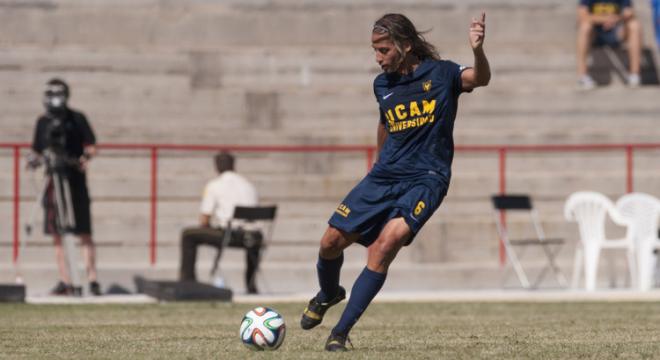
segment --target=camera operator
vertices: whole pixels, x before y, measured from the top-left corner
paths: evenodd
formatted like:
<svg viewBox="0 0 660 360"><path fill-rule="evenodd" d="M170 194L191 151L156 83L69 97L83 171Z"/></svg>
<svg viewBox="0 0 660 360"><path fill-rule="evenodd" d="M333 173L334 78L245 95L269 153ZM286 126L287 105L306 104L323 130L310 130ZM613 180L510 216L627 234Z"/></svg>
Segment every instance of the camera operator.
<svg viewBox="0 0 660 360"><path fill-rule="evenodd" d="M53 235L56 259L60 280L50 294L59 295L73 295L72 276L67 269L62 241L63 234L74 234L81 240L86 267L90 294L100 295L101 291L97 279L95 260L95 247L91 235L91 225L90 202L86 178L86 171L89 161L96 153L94 133L84 114L69 108L67 104L70 94L68 85L62 80L56 78L48 81L43 97L43 104L46 111L37 121L32 146L33 152L28 160L28 167L34 169L43 163L46 172L47 182L42 201L45 210L44 225L44 233ZM63 217L67 217L69 221L64 221Z"/></svg>

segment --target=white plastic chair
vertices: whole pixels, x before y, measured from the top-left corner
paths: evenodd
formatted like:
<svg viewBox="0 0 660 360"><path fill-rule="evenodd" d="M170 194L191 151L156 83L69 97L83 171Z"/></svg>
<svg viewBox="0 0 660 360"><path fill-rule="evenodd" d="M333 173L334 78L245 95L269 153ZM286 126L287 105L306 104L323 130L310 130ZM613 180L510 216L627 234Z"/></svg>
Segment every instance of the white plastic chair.
<svg viewBox="0 0 660 360"><path fill-rule="evenodd" d="M580 244L576 250L572 286L577 289L583 262L584 263L585 283L586 290L595 291L599 257L602 249L622 249L626 251L631 282L635 285L636 281L636 269L634 236L632 223L620 214L613 203L605 195L595 192L584 192L573 193L567 200L564 209L565 218L570 221L575 221L579 224ZM615 224L626 227L626 236L621 239L605 239L605 222L607 214Z"/></svg>
<svg viewBox="0 0 660 360"><path fill-rule="evenodd" d="M638 280L637 284L639 289L644 291L652 289L653 284L653 278L656 262L656 257L653 251L660 248L660 240L658 237L658 229L660 213L660 200L651 195L640 193L633 193L622 196L617 202L616 207L622 215L634 224L634 235L638 268Z"/></svg>

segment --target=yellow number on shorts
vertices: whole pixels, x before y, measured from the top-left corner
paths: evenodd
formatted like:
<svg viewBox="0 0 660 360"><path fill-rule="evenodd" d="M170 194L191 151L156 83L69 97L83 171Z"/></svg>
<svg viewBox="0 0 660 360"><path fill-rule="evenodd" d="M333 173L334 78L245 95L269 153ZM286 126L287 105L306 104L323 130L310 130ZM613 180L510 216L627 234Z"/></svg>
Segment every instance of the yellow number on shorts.
<svg viewBox="0 0 660 360"><path fill-rule="evenodd" d="M424 202L423 201L419 201L414 211L414 215L417 216L419 215L426 206Z"/></svg>

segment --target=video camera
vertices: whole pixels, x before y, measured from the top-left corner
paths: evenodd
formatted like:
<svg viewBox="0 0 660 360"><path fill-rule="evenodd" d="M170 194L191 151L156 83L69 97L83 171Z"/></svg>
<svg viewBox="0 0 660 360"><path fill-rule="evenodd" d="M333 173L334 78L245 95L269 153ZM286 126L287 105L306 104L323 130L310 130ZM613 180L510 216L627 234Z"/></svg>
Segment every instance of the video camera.
<svg viewBox="0 0 660 360"><path fill-rule="evenodd" d="M44 127L40 136L43 142L43 150L40 154L34 153L30 153L27 157L27 168L31 170L35 170L42 165L44 165L46 174L51 175L55 173L66 177L67 170L74 169L79 169L81 164L79 159L71 155L67 149L68 134L65 128L64 121L56 117L48 116L46 125Z"/></svg>
<svg viewBox="0 0 660 360"><path fill-rule="evenodd" d="M59 173L61 174L67 169L79 167L80 163L78 159L69 155L67 148L68 139L64 121L58 117L49 115L47 125L44 132L45 148L42 154L47 174Z"/></svg>
<svg viewBox="0 0 660 360"><path fill-rule="evenodd" d="M46 148L54 152L58 153L62 153L66 152L67 136L63 120L57 117L50 117L45 132Z"/></svg>

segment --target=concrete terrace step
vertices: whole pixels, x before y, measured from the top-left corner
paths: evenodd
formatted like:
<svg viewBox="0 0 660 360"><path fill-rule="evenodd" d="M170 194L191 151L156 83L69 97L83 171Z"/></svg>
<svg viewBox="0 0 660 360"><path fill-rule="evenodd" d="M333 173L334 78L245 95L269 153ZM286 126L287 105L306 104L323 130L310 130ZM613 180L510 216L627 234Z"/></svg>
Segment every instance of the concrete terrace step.
<svg viewBox="0 0 660 360"><path fill-rule="evenodd" d="M62 46L144 48L215 48L219 46L248 44L273 46L294 44L304 46L316 45L319 38L327 45L357 44L363 42L356 34L367 34L372 21L381 13L384 5L396 6L399 2L352 4L321 4L314 2L293 5L261 2L257 4L233 3L181 3L142 1L133 4L127 12L125 7L110 6L111 2L84 3L73 1L50 6L39 5L6 12L2 22L7 29L24 24L43 23L53 25L51 33L3 31L3 42L49 46L56 44ZM557 33L571 34L573 29L575 7L560 2L512 5L508 2L496 2L487 4L409 4L407 12L421 29L436 25L434 35L449 40L456 28L466 27L470 15L484 9L488 10L493 27L501 30L493 32L492 41L519 41L527 38L527 34L533 31L540 39L553 40ZM233 30L246 23L260 25L237 34ZM321 21L334 25L335 30L330 34L317 25ZM83 33L75 31L74 22L91 30ZM142 21L150 17L167 21ZM108 37L108 29L115 30Z"/></svg>
<svg viewBox="0 0 660 360"><path fill-rule="evenodd" d="M520 288L514 275L505 276L504 269L494 261L490 262L468 263L459 265L415 264L406 265L394 262L382 292L399 291L410 291L493 288ZM313 293L318 287L314 262L304 264L264 263L261 274L257 281L262 293ZM130 266L123 264L109 264L103 268L99 268L101 282L104 288L114 283L134 291L133 277L138 274L151 279L162 279L173 280L177 278L178 268L173 264L163 264L153 267L141 264ZM24 270L24 278L29 295L46 294L57 280L54 267L41 267ZM228 267L222 268L222 275L227 283L239 294L245 291L243 282L244 270L242 266ZM342 284L349 287L364 267L363 263L344 264L342 271ZM0 277L0 282L13 282L14 278L12 270L3 266ZM609 288L610 284L602 268L597 285L601 288ZM571 263L559 263L561 269L568 278L571 272ZM534 276L540 269L539 265L526 264L529 275ZM541 287L550 288L558 288L553 278L547 278ZM616 284L620 287L624 287L625 281L619 274ZM209 281L204 276L200 273L200 281ZM616 271L625 271L620 263Z"/></svg>
<svg viewBox="0 0 660 360"><path fill-rule="evenodd" d="M238 153L237 170L251 180L264 182L265 188L262 195L269 197L267 179L316 182L321 181L358 181L367 171L367 157L363 151L343 153ZM606 175L623 174L626 164L625 148L621 147L608 149L580 150L558 148L554 151L536 150L532 147L525 151L512 150L507 155L507 172L511 178L522 176L543 178L551 174L562 177L585 172L597 172ZM101 198L117 196L143 198L149 195L151 158L146 151L126 152L105 150L91 163L88 178L95 196ZM198 198L206 181L216 176L212 163L213 152L180 152L160 151L158 166L159 186L166 191L159 194L164 198ZM479 176L497 179L499 168L498 149L477 151L461 149L462 144L458 144L453 166L454 180ZM655 173L659 149L641 149L635 149L634 158L635 172L642 179ZM0 155L0 168L8 170L0 174L0 195L8 196L13 190L13 155L7 150ZM33 196L43 183L43 171L29 172L21 169L21 193L25 196ZM181 187L173 192L167 184L176 184ZM131 184L130 189L122 189L126 184ZM621 146L627 142L613 143ZM536 169L540 163L543 169Z"/></svg>

